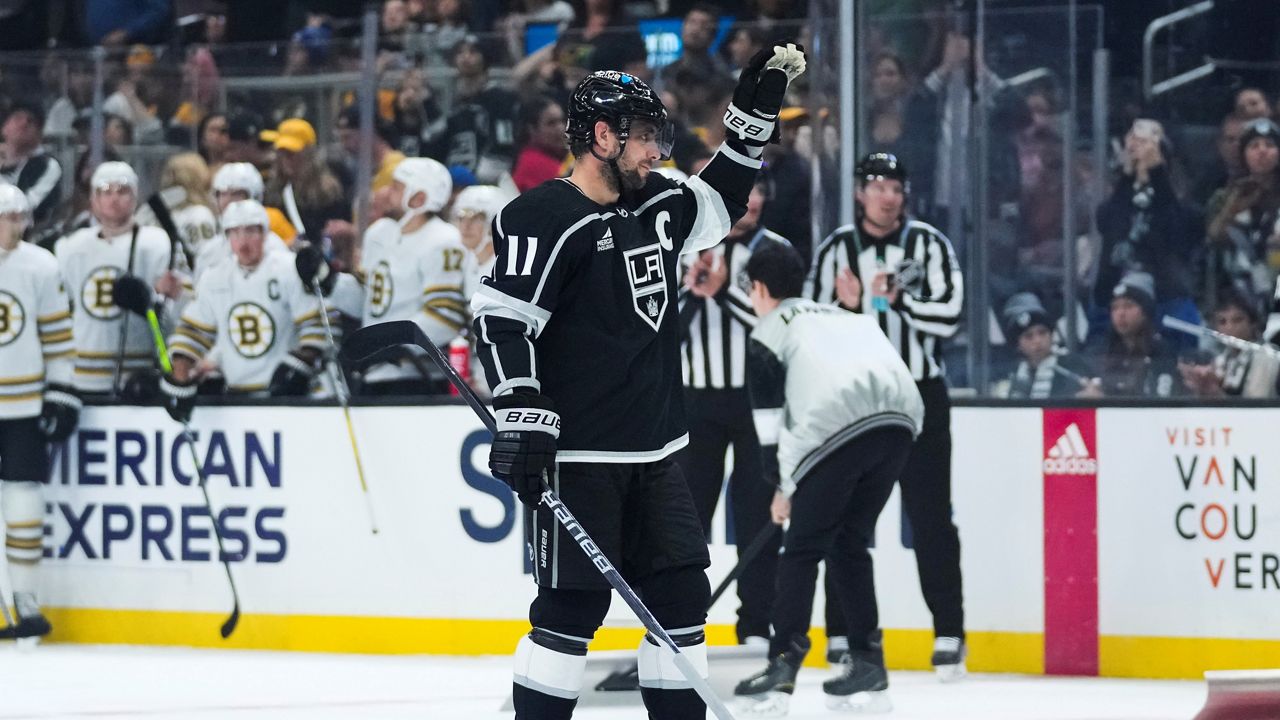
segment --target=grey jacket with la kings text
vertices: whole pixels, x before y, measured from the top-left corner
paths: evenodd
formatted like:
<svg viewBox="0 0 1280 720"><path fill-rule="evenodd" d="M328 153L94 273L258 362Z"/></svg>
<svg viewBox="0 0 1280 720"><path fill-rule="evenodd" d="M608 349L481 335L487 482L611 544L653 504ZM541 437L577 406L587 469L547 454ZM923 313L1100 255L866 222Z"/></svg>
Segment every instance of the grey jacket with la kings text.
<svg viewBox="0 0 1280 720"><path fill-rule="evenodd" d="M919 434L924 416L923 402L911 373L873 318L802 298L789 298L760 320L753 333L748 359L748 378L756 428L765 457L766 476L778 483L783 493L789 496L812 468L839 447L873 428L902 427Z"/></svg>

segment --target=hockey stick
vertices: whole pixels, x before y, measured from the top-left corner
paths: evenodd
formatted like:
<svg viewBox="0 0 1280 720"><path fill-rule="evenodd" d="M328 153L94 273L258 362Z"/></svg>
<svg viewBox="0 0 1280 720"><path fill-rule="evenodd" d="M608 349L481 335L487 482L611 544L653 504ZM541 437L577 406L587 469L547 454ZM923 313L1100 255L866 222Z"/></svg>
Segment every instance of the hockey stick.
<svg viewBox="0 0 1280 720"><path fill-rule="evenodd" d="M348 436L352 449L358 477L370 522L372 534L377 535L379 531L373 506L351 417L349 402L350 391L342 370L333 356L338 347L335 341L328 315L328 309L318 281L313 281L311 288L319 303L321 317L329 347L324 359L325 368L330 374L344 417Z"/></svg>
<svg viewBox="0 0 1280 720"><path fill-rule="evenodd" d="M708 603L708 612L726 591L771 540L780 526L770 522L762 528L752 540L750 544L743 549L738 561L712 593ZM595 690L600 692L639 691L638 678L638 664L633 662L627 666L614 670L596 684Z"/></svg>
<svg viewBox="0 0 1280 720"><path fill-rule="evenodd" d="M1167 328L1190 335L1209 339L1223 346L1242 351L1262 353L1271 357L1280 359L1280 350L1270 345L1243 340L1208 328L1185 321L1175 317L1166 315L1162 319L1162 325Z"/></svg>
<svg viewBox="0 0 1280 720"><path fill-rule="evenodd" d="M625 580L550 486L544 473L540 503L544 503L573 539L642 623L651 636L671 651L673 663L719 720L733 720L731 713ZM389 322L362 328L347 339L342 352L345 359L355 364L363 364L384 354L386 350L398 345L416 345L426 351L491 433L497 432L496 420L469 385L463 381L441 351L415 323L406 320Z"/></svg>
<svg viewBox="0 0 1280 720"><path fill-rule="evenodd" d="M213 511L213 506L207 488L207 479L194 446L194 438L189 422L182 422L183 432L198 479L198 484L204 499L205 508L211 519L219 557L224 568L233 599L233 608L231 614L221 626L220 633L223 639L228 638L235 630L240 617L240 603L238 593L224 546L224 542L217 515ZM167 346L154 309L149 307L146 313L146 318L149 325L160 365L166 374L172 374L172 366Z"/></svg>
<svg viewBox="0 0 1280 720"><path fill-rule="evenodd" d="M162 192L157 192L147 199L146 205L150 208L161 228L171 240L171 252L170 269L174 268L174 261L175 251L180 249L185 257L188 270L193 269L195 265L195 259L192 251L176 226L167 203ZM186 198L185 190L178 202Z"/></svg>

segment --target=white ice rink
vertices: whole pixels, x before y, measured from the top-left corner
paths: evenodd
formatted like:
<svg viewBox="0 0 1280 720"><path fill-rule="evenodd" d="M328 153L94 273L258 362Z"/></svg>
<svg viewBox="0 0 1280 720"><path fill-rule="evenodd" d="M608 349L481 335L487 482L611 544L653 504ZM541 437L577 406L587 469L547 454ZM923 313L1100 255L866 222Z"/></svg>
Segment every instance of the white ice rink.
<svg viewBox="0 0 1280 720"><path fill-rule="evenodd" d="M158 718L180 720L328 720L334 718L448 720L495 720L512 716L499 710L510 689L510 661L504 657L469 658L333 655L273 652L64 645L47 645L27 653L7 644L0 646L0 719L35 718ZM975 675L958 684L941 685L928 673L891 673L891 697L896 709L884 718L899 720L1191 720L1203 703L1206 692L1201 682L1047 678L1022 676ZM798 720L843 717L824 709L820 683L829 673L823 668L805 668L789 717ZM646 713L638 706L580 708L575 717L587 720L642 720Z"/></svg>

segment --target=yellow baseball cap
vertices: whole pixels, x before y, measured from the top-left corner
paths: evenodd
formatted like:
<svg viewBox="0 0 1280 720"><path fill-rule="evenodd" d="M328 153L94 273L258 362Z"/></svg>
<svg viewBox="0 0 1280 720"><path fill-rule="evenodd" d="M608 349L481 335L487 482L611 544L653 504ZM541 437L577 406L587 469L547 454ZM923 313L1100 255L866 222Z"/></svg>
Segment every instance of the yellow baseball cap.
<svg viewBox="0 0 1280 720"><path fill-rule="evenodd" d="M780 121L787 122L808 117L808 112L806 108L798 106L790 106L780 109L778 117Z"/></svg>
<svg viewBox="0 0 1280 720"><path fill-rule="evenodd" d="M317 135L313 126L306 120L299 118L290 118L281 122L275 130L265 130L260 133L260 139L265 142L271 142L276 149L294 152L298 152L317 143Z"/></svg>

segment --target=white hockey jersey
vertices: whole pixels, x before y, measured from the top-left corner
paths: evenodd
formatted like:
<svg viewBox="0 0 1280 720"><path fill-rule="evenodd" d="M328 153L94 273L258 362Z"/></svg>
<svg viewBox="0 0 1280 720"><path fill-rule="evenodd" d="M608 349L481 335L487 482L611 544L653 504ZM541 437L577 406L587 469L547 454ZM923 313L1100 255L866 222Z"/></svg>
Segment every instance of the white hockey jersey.
<svg viewBox="0 0 1280 720"><path fill-rule="evenodd" d="M197 204L191 204L172 211L174 224L182 234L188 248L194 253L198 255L204 246L213 240L217 232L217 223L213 211L203 205Z"/></svg>
<svg viewBox="0 0 1280 720"><path fill-rule="evenodd" d="M462 293L466 252L457 229L438 217L434 217L414 233L402 234L397 224L388 219L378 220L366 231L361 260L361 268L365 283L365 298L362 326L396 320L413 320L433 342L445 347L468 323L467 305ZM373 367L365 376L366 382L377 382L420 377L411 365L381 364Z"/></svg>
<svg viewBox="0 0 1280 720"><path fill-rule="evenodd" d="M224 263L206 272L197 285L194 299L184 310L177 329L169 341L171 352L198 361L217 343L221 370L230 392L247 393L264 391L284 355L298 347L310 347L323 351L328 345L315 296L305 291L295 269L292 254L266 253L258 266L249 272L234 263Z"/></svg>
<svg viewBox="0 0 1280 720"><path fill-rule="evenodd" d="M134 243L134 233L129 231L111 238L101 238L97 227L81 229L59 240L55 246L55 253L73 311L76 352L74 374L74 387L84 392L102 393L110 392L120 345L121 324L128 326L121 377L125 378L132 372L153 366L154 342L145 320L126 313L114 303L112 292L117 278L129 272L151 285L170 267L171 241L159 227L138 226Z"/></svg>
<svg viewBox="0 0 1280 720"><path fill-rule="evenodd" d="M46 249L21 241L12 251L0 250L0 420L39 416L41 411L43 390L46 383L72 384L73 354L74 350L71 313L57 261Z"/></svg>

